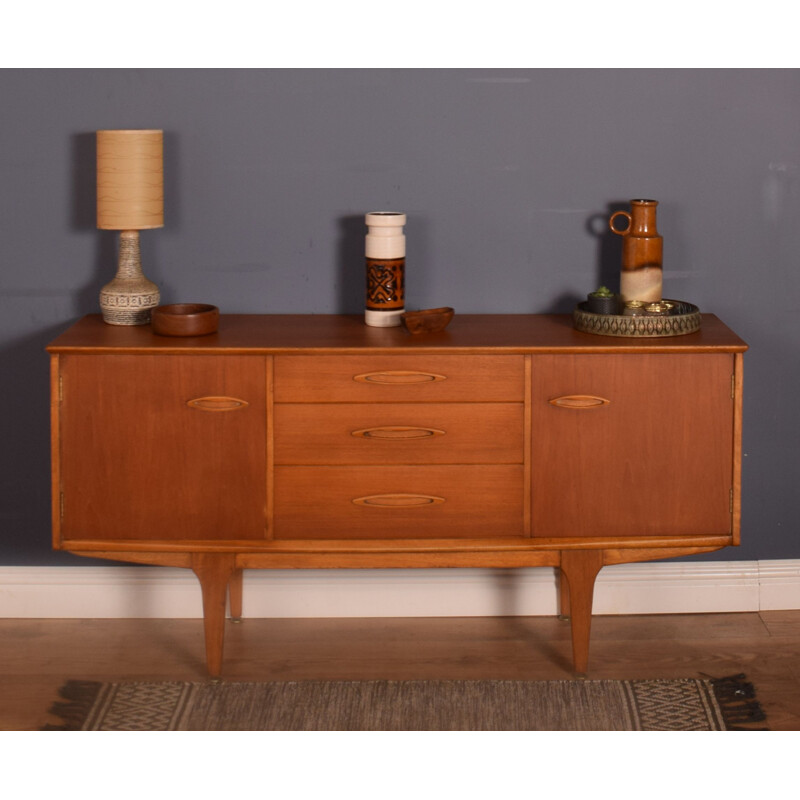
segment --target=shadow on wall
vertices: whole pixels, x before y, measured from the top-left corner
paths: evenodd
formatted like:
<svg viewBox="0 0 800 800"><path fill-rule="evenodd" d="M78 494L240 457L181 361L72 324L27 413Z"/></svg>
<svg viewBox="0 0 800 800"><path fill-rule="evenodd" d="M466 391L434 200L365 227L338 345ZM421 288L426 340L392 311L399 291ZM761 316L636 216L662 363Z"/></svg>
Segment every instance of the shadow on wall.
<svg viewBox="0 0 800 800"><path fill-rule="evenodd" d="M0 478L3 488L0 510L0 565L87 565L111 563L95 559L88 559L52 551L51 544L50 441L47 432L50 426L50 395L49 362L45 347L75 321L71 318L58 325L44 328L33 334L6 341L0 349L0 372L17 391L4 392L2 407L4 445L0 450ZM99 312L99 291L113 276L116 269L118 232L96 229L96 135L93 131L73 134L71 140L70 228L74 231L93 233L95 250L92 277L86 285L70 293L75 316ZM165 136L168 168L174 176L177 166L174 142ZM152 249L155 237L143 237L142 247L144 263L152 263L147 250ZM173 218L177 217L176 198L167 198Z"/></svg>
<svg viewBox="0 0 800 800"><path fill-rule="evenodd" d="M344 216L338 219L339 232L336 251L336 268L338 272L336 313L349 314L363 313L366 284L365 261L365 242L366 228L364 214Z"/></svg>
<svg viewBox="0 0 800 800"><path fill-rule="evenodd" d="M52 326L5 344L0 351L0 374L8 376L10 384L20 390L4 392L2 404L3 432L3 446L0 450L0 478L3 488L2 505L0 509L0 564L7 566L31 564L44 565L89 564L90 560L51 551L51 511L49 417L49 360L45 349L49 342L71 325L72 319L58 326ZM104 563L93 559L90 563Z"/></svg>
<svg viewBox="0 0 800 800"><path fill-rule="evenodd" d="M586 295L600 286L606 286L614 292L620 292L620 275L622 248L622 237L612 232L609 227L609 219L614 212L631 209L628 201L616 201L609 204L604 212L598 212L590 215L585 222L585 229L590 236L596 240L596 285L586 286L586 292L570 291L560 294L542 313L572 314L577 304L586 300Z"/></svg>
<svg viewBox="0 0 800 800"><path fill-rule="evenodd" d="M116 234L109 232L98 231L96 225L96 133L74 133L71 138L72 161L71 228L75 231L92 231L96 232L93 278L87 285L75 291L75 312L79 315L99 312L98 297L101 287L113 277L117 257Z"/></svg>
<svg viewBox="0 0 800 800"><path fill-rule="evenodd" d="M630 201L616 201L608 204L606 211L591 216L587 219L586 226L587 231L597 240L597 286L587 289L587 293L601 286L606 286L615 293L620 291L620 275L622 251L622 237L612 232L609 226L609 220L612 214L618 211L630 211Z"/></svg>

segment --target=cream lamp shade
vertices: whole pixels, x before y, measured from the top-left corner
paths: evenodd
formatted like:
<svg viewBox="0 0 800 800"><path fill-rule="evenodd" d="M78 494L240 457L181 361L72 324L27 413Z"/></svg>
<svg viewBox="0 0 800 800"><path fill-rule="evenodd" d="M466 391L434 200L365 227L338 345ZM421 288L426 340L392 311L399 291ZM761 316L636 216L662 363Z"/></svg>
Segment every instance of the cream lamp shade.
<svg viewBox="0 0 800 800"><path fill-rule="evenodd" d="M99 130L96 135L97 149L97 228L102 229L126 231L159 228L164 226L163 209L163 130Z"/></svg>

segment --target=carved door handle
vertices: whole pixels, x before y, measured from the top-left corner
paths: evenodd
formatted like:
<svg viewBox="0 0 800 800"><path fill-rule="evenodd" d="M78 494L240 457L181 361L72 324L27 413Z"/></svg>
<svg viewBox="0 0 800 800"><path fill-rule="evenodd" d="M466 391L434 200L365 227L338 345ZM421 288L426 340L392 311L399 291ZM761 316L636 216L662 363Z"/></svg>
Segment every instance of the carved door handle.
<svg viewBox="0 0 800 800"><path fill-rule="evenodd" d="M421 507L445 503L445 498L433 496L412 494L394 493L389 494L375 495L353 499L353 503L357 505L386 508L404 508Z"/></svg>
<svg viewBox="0 0 800 800"><path fill-rule="evenodd" d="M443 430L408 426L382 426L373 428L352 431L351 435L359 438L389 441L410 440L422 439L445 435L447 433Z"/></svg>
<svg viewBox="0 0 800 800"><path fill-rule="evenodd" d="M354 376L353 380L358 382L388 385L397 385L426 383L446 380L446 376L432 373L401 370L388 370L361 374Z"/></svg>
<svg viewBox="0 0 800 800"><path fill-rule="evenodd" d="M610 400L598 396L584 395L569 395L548 400L550 404L560 408L584 410L598 408L610 404Z"/></svg>
<svg viewBox="0 0 800 800"><path fill-rule="evenodd" d="M249 405L248 402L237 398L218 396L209 396L194 399L187 401L187 405L191 408L204 411L232 411L244 409Z"/></svg>

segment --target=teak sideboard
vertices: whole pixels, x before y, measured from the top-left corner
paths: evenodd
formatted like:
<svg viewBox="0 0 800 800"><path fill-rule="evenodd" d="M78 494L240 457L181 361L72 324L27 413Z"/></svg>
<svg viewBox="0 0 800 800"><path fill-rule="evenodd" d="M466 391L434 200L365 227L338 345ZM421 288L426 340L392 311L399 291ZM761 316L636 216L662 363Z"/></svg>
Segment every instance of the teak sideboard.
<svg viewBox="0 0 800 800"><path fill-rule="evenodd" d="M571 618L574 670L587 672L593 589L602 566L713 551L739 542L743 342L713 315L705 315L699 332L670 338L614 338L577 332L569 315L458 315L444 332L413 337L399 328L369 328L360 317L335 315L222 315L217 334L192 338L159 337L148 326L115 327L93 314L77 322L49 346L52 365L52 477L54 547L84 556L193 569L202 588L208 673L221 674L226 601L234 618L242 615L242 570L254 568L305 568L552 567L560 569L562 613Z"/></svg>

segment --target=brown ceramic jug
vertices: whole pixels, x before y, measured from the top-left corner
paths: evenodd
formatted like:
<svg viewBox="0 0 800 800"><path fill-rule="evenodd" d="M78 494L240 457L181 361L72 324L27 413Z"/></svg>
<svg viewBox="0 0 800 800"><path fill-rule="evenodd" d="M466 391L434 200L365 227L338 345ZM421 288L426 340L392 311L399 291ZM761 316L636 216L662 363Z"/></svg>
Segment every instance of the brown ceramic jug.
<svg viewBox="0 0 800 800"><path fill-rule="evenodd" d="M611 215L609 222L610 230L623 237L622 264L620 291L622 302L628 302L634 300L650 303L660 301L662 297L662 266L663 240L656 229L656 212L657 200L631 200L631 212L618 211ZM614 226L615 219L625 217L629 223L623 231Z"/></svg>

